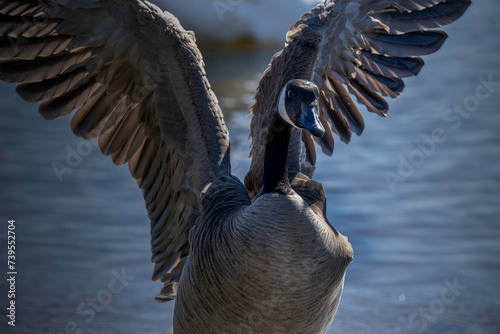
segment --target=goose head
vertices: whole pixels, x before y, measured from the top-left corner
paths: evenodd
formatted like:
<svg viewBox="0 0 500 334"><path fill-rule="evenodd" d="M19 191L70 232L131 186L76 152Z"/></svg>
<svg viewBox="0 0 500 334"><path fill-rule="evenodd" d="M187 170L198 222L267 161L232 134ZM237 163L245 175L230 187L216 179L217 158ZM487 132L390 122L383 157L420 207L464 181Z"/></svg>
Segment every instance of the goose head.
<svg viewBox="0 0 500 334"><path fill-rule="evenodd" d="M319 116L318 102L319 98L319 89L313 82L305 80L295 79L287 82L281 91L278 103L278 113L282 120L293 127L306 130L316 137L323 137L325 130L321 123Z"/></svg>

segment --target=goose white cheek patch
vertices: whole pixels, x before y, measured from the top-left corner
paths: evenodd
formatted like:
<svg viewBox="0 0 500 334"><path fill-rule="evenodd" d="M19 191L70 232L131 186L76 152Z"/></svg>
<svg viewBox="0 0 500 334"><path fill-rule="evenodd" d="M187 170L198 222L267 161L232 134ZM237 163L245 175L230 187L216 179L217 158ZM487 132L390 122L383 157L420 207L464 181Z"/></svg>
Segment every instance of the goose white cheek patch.
<svg viewBox="0 0 500 334"><path fill-rule="evenodd" d="M286 87L282 89L279 99L278 108L278 110L280 115L283 120L294 127L297 128L297 127L291 120L286 110L285 104L286 88Z"/></svg>

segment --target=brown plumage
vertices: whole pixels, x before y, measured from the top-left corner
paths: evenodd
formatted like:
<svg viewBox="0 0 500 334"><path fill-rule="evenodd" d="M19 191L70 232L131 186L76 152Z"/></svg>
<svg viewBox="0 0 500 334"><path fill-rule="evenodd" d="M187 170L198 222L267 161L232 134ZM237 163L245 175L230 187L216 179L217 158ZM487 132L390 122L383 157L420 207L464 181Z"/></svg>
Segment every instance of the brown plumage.
<svg viewBox="0 0 500 334"><path fill-rule="evenodd" d="M403 78L417 74L424 63L419 56L435 52L442 44L447 34L432 29L457 20L471 2L467 0L338 0L319 5L293 25L287 34L285 48L274 56L260 83L252 110L252 163L244 184L230 175L229 136L218 102L206 78L203 61L192 32L185 31L174 16L143 0L0 0L0 79L19 84L16 91L28 102L40 102L39 112L48 120L72 114L71 127L74 133L86 139L98 138L100 150L118 165L127 163L143 194L150 221L153 278L165 284L157 299L163 301L177 298L174 320L176 333L236 333L252 331L256 333L324 333L332 322L342 293L345 272L352 259L352 249L346 238L333 228L326 217L326 199L322 185L312 179L316 157L314 139L326 154L333 154L335 132L343 142L349 142L351 133L362 134L364 121L351 95L373 112L385 117L389 106L382 96L397 97L404 87ZM312 128L305 127L296 113L293 120L278 107L278 101L294 100L285 88L291 82L316 99L306 108L319 118ZM317 134L327 132L318 139L305 129ZM275 125L283 127L285 132L277 132ZM297 100L296 107L306 100Z"/></svg>

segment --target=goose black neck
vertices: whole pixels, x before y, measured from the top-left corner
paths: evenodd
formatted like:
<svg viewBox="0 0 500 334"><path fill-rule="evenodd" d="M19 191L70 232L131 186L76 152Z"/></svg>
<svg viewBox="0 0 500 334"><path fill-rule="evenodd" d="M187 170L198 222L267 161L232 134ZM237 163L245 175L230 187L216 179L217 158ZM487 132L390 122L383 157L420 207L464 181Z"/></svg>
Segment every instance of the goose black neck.
<svg viewBox="0 0 500 334"><path fill-rule="evenodd" d="M290 124L284 122L276 113L273 118L269 129L265 151L263 186L262 194L269 193L274 193L289 194L292 190L289 182L287 168L287 160L289 144L291 136L292 128Z"/></svg>

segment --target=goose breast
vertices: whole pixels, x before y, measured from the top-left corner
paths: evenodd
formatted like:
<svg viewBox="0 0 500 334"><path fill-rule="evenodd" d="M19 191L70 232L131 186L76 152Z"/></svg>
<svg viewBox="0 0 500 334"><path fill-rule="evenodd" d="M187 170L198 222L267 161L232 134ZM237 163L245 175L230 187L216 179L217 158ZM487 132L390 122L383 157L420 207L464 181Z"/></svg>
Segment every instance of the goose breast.
<svg viewBox="0 0 500 334"><path fill-rule="evenodd" d="M223 215L209 215L200 220L191 235L191 252L183 272L178 292L176 313L174 322L181 325L187 321L198 324L200 333L217 333L222 331L229 333L325 333L332 321L342 293L345 270L352 260L352 249L346 237L331 228L324 218L317 215L297 194L285 195L275 193L262 195L250 205L236 205L227 209ZM199 305L206 306L200 310Z"/></svg>

